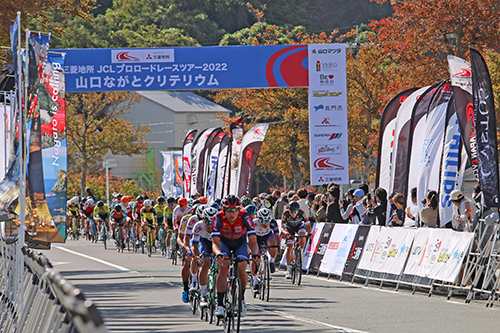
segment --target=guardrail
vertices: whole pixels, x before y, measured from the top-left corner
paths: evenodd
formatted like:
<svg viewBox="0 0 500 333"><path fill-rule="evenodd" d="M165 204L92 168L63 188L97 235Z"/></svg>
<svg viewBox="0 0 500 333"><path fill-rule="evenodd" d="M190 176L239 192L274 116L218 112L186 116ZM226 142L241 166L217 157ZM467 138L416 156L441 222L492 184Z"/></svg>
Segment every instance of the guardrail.
<svg viewBox="0 0 500 333"><path fill-rule="evenodd" d="M60 332L103 333L108 332L97 309L91 301L85 299L84 295L60 274L43 254L37 253L25 246L21 250L17 244L7 244L0 239L1 263L2 274L0 278L0 332Z"/></svg>

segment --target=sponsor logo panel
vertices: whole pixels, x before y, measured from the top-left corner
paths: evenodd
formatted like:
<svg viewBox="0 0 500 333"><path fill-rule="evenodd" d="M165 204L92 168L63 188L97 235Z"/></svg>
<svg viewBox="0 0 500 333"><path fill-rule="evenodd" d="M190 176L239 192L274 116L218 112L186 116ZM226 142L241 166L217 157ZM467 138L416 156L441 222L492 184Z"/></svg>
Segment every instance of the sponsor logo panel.
<svg viewBox="0 0 500 333"><path fill-rule="evenodd" d="M316 154L319 155L341 155L342 153L341 145L339 144L333 144L329 145L316 145Z"/></svg>
<svg viewBox="0 0 500 333"><path fill-rule="evenodd" d="M157 63L174 62L174 49L140 49L138 50L111 50L111 63L129 63L133 62L140 63Z"/></svg>

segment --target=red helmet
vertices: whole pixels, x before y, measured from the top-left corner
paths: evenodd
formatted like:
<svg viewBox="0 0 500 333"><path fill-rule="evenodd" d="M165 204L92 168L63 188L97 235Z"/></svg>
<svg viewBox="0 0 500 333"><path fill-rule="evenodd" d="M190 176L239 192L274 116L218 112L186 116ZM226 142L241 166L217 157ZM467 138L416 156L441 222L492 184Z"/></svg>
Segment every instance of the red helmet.
<svg viewBox="0 0 500 333"><path fill-rule="evenodd" d="M208 202L206 197L203 196L198 199L202 205L203 204L206 205L207 203Z"/></svg>
<svg viewBox="0 0 500 333"><path fill-rule="evenodd" d="M181 198L178 200L178 204L182 206L183 206L187 205L188 201L186 198Z"/></svg>
<svg viewBox="0 0 500 333"><path fill-rule="evenodd" d="M239 206L240 205L240 201L239 198L234 195L228 195L227 197L223 199L222 204L223 209L230 208L235 208Z"/></svg>

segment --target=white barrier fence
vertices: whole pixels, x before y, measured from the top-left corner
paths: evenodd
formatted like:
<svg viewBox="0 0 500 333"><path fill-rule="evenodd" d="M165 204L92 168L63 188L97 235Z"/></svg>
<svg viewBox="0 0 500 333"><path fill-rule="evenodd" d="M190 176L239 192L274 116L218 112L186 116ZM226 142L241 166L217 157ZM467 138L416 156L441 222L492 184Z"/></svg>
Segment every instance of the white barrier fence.
<svg viewBox="0 0 500 333"><path fill-rule="evenodd" d="M1 262L2 271L0 285L1 300L0 305L0 332L58 332L103 333L108 332L95 306L90 301L85 299L82 293L61 276L52 266L45 256L26 247L21 248L16 244L6 244L4 240L0 240Z"/></svg>

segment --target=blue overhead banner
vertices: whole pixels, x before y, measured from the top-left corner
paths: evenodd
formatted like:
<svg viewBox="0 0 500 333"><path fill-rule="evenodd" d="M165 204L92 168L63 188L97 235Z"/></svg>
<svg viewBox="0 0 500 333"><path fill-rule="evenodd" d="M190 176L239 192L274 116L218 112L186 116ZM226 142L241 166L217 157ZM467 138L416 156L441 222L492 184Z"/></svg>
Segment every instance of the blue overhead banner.
<svg viewBox="0 0 500 333"><path fill-rule="evenodd" d="M259 88L295 87L308 87L308 45L272 45L266 46L189 47L117 49L77 49L57 50L65 53L66 92L152 90L187 90L210 89Z"/></svg>

